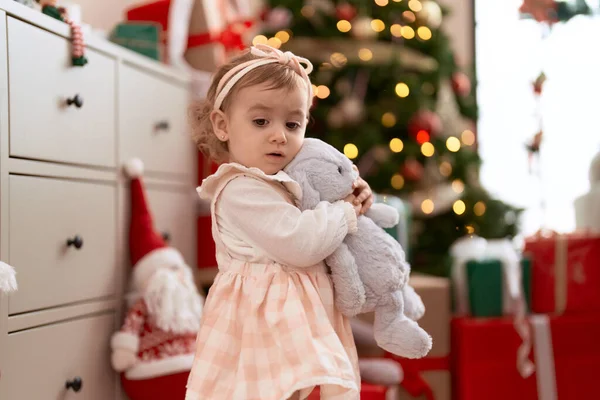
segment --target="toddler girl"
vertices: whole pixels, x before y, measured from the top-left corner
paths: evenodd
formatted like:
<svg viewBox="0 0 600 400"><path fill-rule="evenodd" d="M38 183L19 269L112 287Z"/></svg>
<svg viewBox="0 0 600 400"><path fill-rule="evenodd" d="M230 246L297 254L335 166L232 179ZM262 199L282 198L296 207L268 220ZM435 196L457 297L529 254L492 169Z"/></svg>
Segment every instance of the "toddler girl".
<svg viewBox="0 0 600 400"><path fill-rule="evenodd" d="M219 272L207 297L197 341L197 350L187 387L186 400L270 400L305 399L316 386L320 386L323 399L358 400L360 386L356 351L349 323L334 307L333 288L323 260L341 244L345 236L357 230L357 214L371 206L372 196L369 186L362 180L357 181L357 195L333 204L322 202L314 210L301 212L294 204L302 195L299 185L282 170L301 149L312 100L312 86L308 75L313 68L309 61L264 45L258 45L219 69L215 75L206 100L194 113L194 138L200 149L212 159L223 163L214 174L205 179L198 190L200 197L211 200L212 234L216 244Z"/></svg>

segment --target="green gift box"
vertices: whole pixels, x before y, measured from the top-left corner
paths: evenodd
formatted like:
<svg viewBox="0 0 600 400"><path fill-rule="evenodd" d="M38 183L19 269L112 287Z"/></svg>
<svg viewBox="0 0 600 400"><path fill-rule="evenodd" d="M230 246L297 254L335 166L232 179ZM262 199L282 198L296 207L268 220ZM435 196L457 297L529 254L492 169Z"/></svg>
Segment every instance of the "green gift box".
<svg viewBox="0 0 600 400"><path fill-rule="evenodd" d="M495 317L506 315L524 316L530 309L531 299L531 260L523 256L514 246L510 239L493 239L487 240L473 234L459 239L451 246L450 251L452 258L452 267L451 271L454 313L460 316Z"/></svg>
<svg viewBox="0 0 600 400"><path fill-rule="evenodd" d="M398 212L400 217L397 225L391 228L385 228L384 230L400 243L407 257L409 256L409 237L412 215L410 204L398 197L389 195L378 194L374 194L375 203L385 203L395 208Z"/></svg>
<svg viewBox="0 0 600 400"><path fill-rule="evenodd" d="M162 58L162 29L160 24L147 22L140 23L136 22L128 22L116 25L110 36L110 41L155 60L160 61Z"/></svg>
<svg viewBox="0 0 600 400"><path fill-rule="evenodd" d="M470 315L477 317L497 317L507 314L507 307L511 307L506 302L507 290L502 261L495 259L476 260L466 262L466 278ZM531 260L527 258L523 258L520 262L521 272L521 287L525 302L527 311L530 311L531 295Z"/></svg>

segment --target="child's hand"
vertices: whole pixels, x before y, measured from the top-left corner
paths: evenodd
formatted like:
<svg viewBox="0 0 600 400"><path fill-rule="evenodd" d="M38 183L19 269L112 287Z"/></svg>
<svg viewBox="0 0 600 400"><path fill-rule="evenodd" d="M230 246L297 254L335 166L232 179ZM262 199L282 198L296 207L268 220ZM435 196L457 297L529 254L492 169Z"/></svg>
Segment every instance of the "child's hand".
<svg viewBox="0 0 600 400"><path fill-rule="evenodd" d="M370 187L366 181L359 177L353 184L354 192L356 196L354 204L362 204L361 214L365 214L370 208L374 202L374 197L372 191ZM353 169L358 172L358 168L353 164Z"/></svg>
<svg viewBox="0 0 600 400"><path fill-rule="evenodd" d="M357 205L355 194L351 194L344 198L344 201L351 203L353 207L357 217L361 215L362 206L359 202Z"/></svg>

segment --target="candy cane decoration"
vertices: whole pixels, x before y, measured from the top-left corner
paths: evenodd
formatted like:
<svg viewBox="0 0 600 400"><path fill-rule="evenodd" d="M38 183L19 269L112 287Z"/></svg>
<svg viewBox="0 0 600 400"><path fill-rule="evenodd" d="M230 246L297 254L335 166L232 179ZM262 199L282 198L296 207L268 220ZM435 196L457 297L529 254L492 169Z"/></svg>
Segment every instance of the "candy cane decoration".
<svg viewBox="0 0 600 400"><path fill-rule="evenodd" d="M82 30L80 26L65 16L64 18L66 23L70 26L71 30L72 42L72 62L74 66L84 66L88 61L84 54L85 45L84 42Z"/></svg>
<svg viewBox="0 0 600 400"><path fill-rule="evenodd" d="M73 21L68 17L66 9L62 7L57 7L57 0L36 0L42 7L42 13L61 21L67 23L70 27L72 39L72 65L77 66L82 66L86 65L88 61L84 55L84 50L85 46L83 38L83 34L80 26Z"/></svg>

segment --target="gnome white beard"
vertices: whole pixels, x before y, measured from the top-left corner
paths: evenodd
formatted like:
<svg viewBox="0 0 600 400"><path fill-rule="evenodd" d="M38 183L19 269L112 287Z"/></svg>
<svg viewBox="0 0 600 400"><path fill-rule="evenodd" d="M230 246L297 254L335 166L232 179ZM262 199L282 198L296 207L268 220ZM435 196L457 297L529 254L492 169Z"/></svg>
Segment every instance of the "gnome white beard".
<svg viewBox="0 0 600 400"><path fill-rule="evenodd" d="M188 333L194 333L199 330L201 313L202 313L202 299L195 286L190 274L188 274L186 270L184 280L180 279L179 272L166 268L162 268L155 272L150 279L143 294L143 297L147 307L149 315L153 318L158 327L163 330L179 334Z"/></svg>

